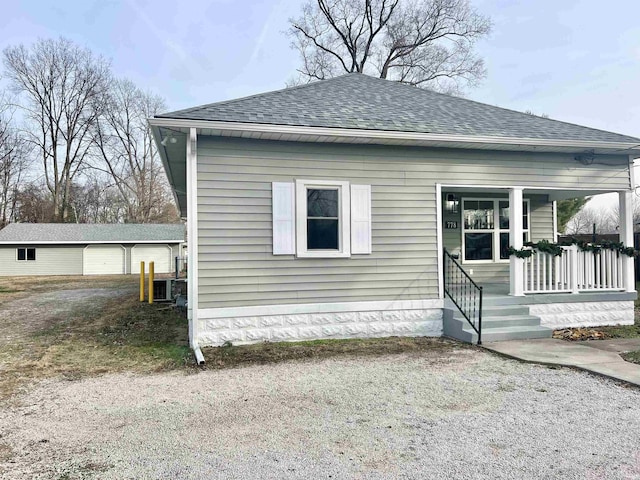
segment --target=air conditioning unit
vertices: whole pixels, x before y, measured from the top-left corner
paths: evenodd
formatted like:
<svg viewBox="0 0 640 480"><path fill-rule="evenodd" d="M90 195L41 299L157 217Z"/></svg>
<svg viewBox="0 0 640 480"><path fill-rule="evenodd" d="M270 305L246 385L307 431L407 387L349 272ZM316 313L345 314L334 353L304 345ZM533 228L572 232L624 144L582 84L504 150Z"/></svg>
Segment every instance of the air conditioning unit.
<svg viewBox="0 0 640 480"><path fill-rule="evenodd" d="M154 279L153 284L153 299L160 302L165 301L173 301L173 279Z"/></svg>

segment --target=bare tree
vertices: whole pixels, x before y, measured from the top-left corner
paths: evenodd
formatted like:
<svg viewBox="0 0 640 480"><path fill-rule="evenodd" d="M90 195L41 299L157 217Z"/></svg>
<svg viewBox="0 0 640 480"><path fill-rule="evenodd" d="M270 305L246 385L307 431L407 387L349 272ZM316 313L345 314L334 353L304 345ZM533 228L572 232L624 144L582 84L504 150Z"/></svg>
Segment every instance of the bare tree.
<svg viewBox="0 0 640 480"><path fill-rule="evenodd" d="M12 110L6 102L4 95L0 95L0 229L15 219L19 188L24 179L29 161L29 146L25 139L12 124Z"/></svg>
<svg viewBox="0 0 640 480"><path fill-rule="evenodd" d="M120 193L109 178L102 179L97 177L89 178L84 184L74 184L72 190L71 207L76 223L124 223L127 218L127 206L120 196Z"/></svg>
<svg viewBox="0 0 640 480"><path fill-rule="evenodd" d="M109 63L101 57L95 57L90 50L80 47L65 39L61 38L57 40L40 40L29 48L22 45L4 49L4 62L7 77L13 90L24 97L24 103L19 106L25 110L25 117L31 124L29 140L35 148L42 162L46 187L51 196L54 221L70 221L69 203L73 181L83 167L91 146L89 131L97 116L108 84L109 74Z"/></svg>
<svg viewBox="0 0 640 480"><path fill-rule="evenodd" d="M596 234L607 234L618 233L619 218L616 209L599 209L586 205L567 222L566 227L566 235L589 234L593 233L593 226L596 225Z"/></svg>
<svg viewBox="0 0 640 480"><path fill-rule="evenodd" d="M44 185L36 182L28 183L22 185L17 193L17 198L15 216L14 220L18 222L41 223L50 222L54 215L53 202Z"/></svg>
<svg viewBox="0 0 640 480"><path fill-rule="evenodd" d="M298 70L301 81L323 80L343 73L358 72L445 92L456 92L463 83L474 84L486 75L484 62L473 53L476 42L487 35L491 28L490 20L476 12L465 0L308 0L302 7L302 15L296 19L291 19L288 34L292 40L291 45L301 55L302 65Z"/></svg>
<svg viewBox="0 0 640 480"><path fill-rule="evenodd" d="M119 80L112 83L105 107L95 123L92 133L100 158L100 164L93 165L109 174L126 207L126 222L147 223L161 221L178 220L177 212L168 191L168 185L147 120L166 108L162 98L142 91L128 80ZM175 212L172 218L166 218L171 209Z"/></svg>
<svg viewBox="0 0 640 480"><path fill-rule="evenodd" d="M565 233L568 223L585 205L589 201L591 197L578 197L571 199L559 200L557 203L557 225L556 225L558 232Z"/></svg>

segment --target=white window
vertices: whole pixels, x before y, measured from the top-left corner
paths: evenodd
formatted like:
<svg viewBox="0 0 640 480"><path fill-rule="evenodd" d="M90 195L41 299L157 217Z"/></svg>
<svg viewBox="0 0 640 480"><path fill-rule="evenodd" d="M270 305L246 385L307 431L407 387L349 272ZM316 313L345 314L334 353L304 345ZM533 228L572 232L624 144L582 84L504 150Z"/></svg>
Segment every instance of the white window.
<svg viewBox="0 0 640 480"><path fill-rule="evenodd" d="M305 258L333 258L348 257L352 254L371 254L371 191L369 185L352 185L348 182L319 180L296 180L295 184L289 183L274 182L272 191L273 211L273 255L295 255Z"/></svg>
<svg viewBox="0 0 640 480"><path fill-rule="evenodd" d="M350 257L350 191L348 182L296 180L296 224L297 256L302 257Z"/></svg>
<svg viewBox="0 0 640 480"><path fill-rule="evenodd" d="M35 261L36 259L36 249L31 247L27 248L17 248L17 260L20 261Z"/></svg>
<svg viewBox="0 0 640 480"><path fill-rule="evenodd" d="M496 199L482 199L464 198L463 202L462 215L462 238L463 260L467 262L491 262L508 261L509 235L509 201ZM523 241L529 241L529 200L523 200Z"/></svg>

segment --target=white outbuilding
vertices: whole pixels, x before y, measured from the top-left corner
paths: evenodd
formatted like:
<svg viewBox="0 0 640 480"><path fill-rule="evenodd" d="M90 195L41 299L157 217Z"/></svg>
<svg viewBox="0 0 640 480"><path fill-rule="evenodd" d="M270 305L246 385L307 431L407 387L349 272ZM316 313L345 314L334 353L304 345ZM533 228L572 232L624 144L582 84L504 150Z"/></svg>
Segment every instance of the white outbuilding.
<svg viewBox="0 0 640 480"><path fill-rule="evenodd" d="M182 246L185 241L185 227L181 224L60 224L17 223L7 225L0 233L0 276L37 275L71 275L134 274L139 273L141 260L147 263L154 261L155 273L170 273L174 271L175 257L181 256Z"/></svg>

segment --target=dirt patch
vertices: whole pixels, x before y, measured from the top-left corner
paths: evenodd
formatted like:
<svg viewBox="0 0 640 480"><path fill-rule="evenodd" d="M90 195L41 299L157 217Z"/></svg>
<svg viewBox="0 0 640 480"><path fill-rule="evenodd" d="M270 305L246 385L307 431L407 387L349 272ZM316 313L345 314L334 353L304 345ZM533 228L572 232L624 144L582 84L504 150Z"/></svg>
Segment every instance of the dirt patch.
<svg viewBox="0 0 640 480"><path fill-rule="evenodd" d="M77 316L81 310L100 308L107 300L131 294L131 288L122 287L118 288L89 288L53 291L40 293L9 301L2 305L2 311L0 315L0 345L13 343L27 340L30 336L61 325L65 319Z"/></svg>
<svg viewBox="0 0 640 480"><path fill-rule="evenodd" d="M152 371L185 366L189 355L187 344L187 322L167 305L140 303L137 297L137 278L132 276L118 276L109 278L86 277L72 277L67 281L65 277L21 277L11 284L17 288L10 294L4 279L5 292L0 294L3 301L0 316L0 399L7 399L14 393L22 391L37 379L60 376L66 379L77 379L89 375L123 371Z"/></svg>
<svg viewBox="0 0 640 480"><path fill-rule="evenodd" d="M442 352L446 355L452 347L461 348L475 348L470 345L439 338L417 337L390 337L388 338L366 339L322 340L305 342L281 343L266 343L238 346L227 345L220 347L211 347L202 349L206 361L205 369L214 369L261 364L277 363L295 360L326 359L334 357L357 356L379 356L393 354L419 354L427 351L432 355Z"/></svg>

